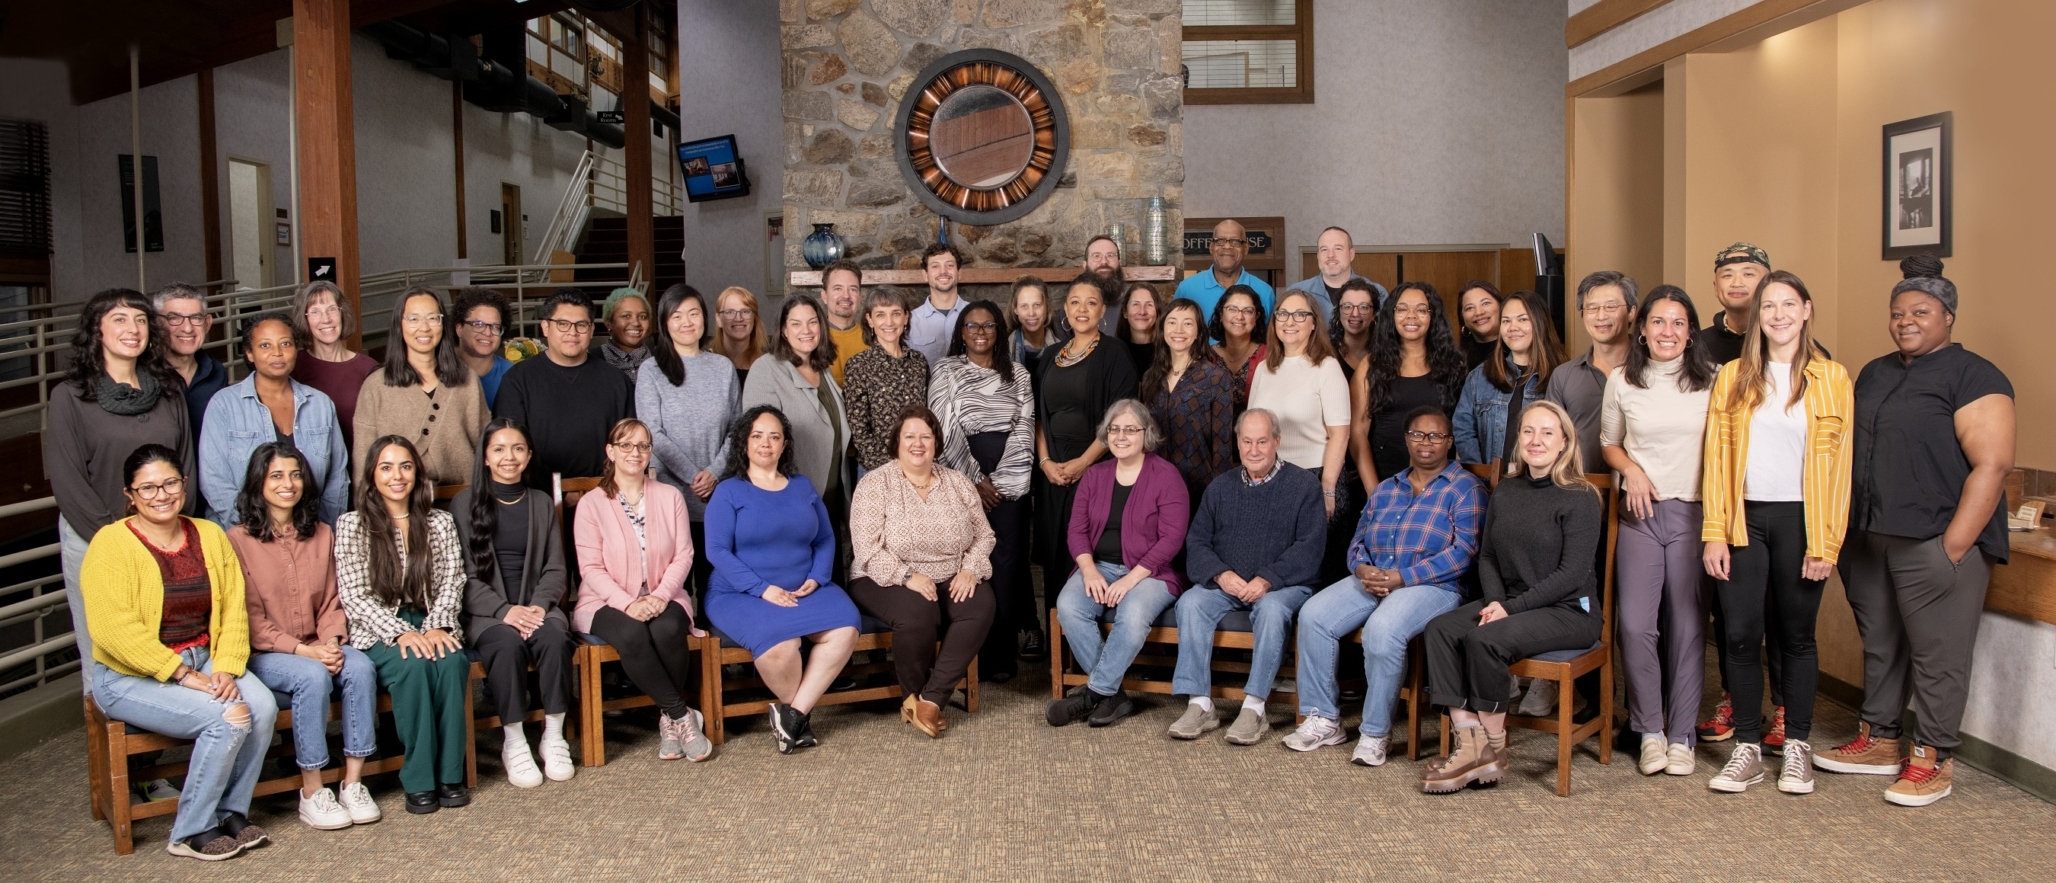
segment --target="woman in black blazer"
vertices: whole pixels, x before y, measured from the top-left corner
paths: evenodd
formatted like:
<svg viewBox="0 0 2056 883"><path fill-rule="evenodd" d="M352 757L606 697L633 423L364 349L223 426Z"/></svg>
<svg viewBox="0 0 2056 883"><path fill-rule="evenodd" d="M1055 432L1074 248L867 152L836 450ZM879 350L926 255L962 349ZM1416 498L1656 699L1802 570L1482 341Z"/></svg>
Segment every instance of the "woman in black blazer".
<svg viewBox="0 0 2056 883"><path fill-rule="evenodd" d="M523 788L536 787L546 777L560 782L572 778L575 770L564 734L564 718L569 709L573 645L570 624L561 605L567 594L567 572L554 502L546 493L526 487L522 479L532 457L525 427L511 418L498 418L483 428L472 484L454 498L451 509L463 547L466 576L464 631L487 671L487 689L504 727L503 761L510 783ZM523 727L532 698L539 698L546 716L540 750L544 764L539 772ZM527 668L534 664L539 697L528 696Z"/></svg>

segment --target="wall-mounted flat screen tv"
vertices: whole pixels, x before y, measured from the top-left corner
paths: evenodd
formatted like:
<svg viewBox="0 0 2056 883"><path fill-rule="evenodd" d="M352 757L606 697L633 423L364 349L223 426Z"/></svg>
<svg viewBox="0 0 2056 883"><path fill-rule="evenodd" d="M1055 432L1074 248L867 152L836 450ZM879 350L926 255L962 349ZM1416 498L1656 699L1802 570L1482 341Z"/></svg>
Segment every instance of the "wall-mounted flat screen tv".
<svg viewBox="0 0 2056 883"><path fill-rule="evenodd" d="M750 194L750 185L733 134L681 143L676 150L690 203L746 196Z"/></svg>

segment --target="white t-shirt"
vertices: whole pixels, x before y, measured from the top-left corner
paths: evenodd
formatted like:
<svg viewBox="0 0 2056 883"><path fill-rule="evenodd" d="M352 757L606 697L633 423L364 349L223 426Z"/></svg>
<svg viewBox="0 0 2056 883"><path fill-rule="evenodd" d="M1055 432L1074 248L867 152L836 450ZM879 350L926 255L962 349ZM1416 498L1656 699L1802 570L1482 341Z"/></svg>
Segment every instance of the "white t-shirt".
<svg viewBox="0 0 2056 883"><path fill-rule="evenodd" d="M1659 500L1699 501L1701 493L1701 470L1710 388L1688 393L1677 386L1684 360L1680 358L1667 362L1649 362L1643 376L1649 388L1639 388L1627 381L1624 367L1610 371L1602 399L1600 444L1620 446L1647 475Z"/></svg>
<svg viewBox="0 0 2056 883"><path fill-rule="evenodd" d="M1749 501L1772 502L1803 500L1803 476L1807 439L1807 416L1804 401L1788 405L1792 394L1791 363L1767 362L1763 367L1771 385L1765 399L1752 414L1746 455L1744 499Z"/></svg>
<svg viewBox="0 0 2056 883"><path fill-rule="evenodd" d="M1319 474L1323 466L1328 427L1350 425L1349 385L1340 360L1331 356L1316 368L1304 355L1283 358L1274 374L1262 361L1254 367L1248 407L1267 409L1277 416L1281 438L1279 458Z"/></svg>

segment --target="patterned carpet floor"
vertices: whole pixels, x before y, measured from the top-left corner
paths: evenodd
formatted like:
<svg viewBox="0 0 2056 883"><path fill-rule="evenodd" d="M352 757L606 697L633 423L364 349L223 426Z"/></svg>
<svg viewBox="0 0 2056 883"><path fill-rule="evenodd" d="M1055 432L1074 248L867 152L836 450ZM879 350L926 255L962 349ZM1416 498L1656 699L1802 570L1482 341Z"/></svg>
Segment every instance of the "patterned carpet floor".
<svg viewBox="0 0 2056 883"><path fill-rule="evenodd" d="M734 722L729 742L708 763L659 762L650 712L630 712L609 721L609 764L533 790L513 789L500 774L496 736L481 737L480 785L470 808L406 816L393 776L368 780L386 813L384 822L340 832L316 832L298 823L290 794L260 799L252 816L274 832L275 844L225 864L205 865L163 853L169 818L138 822L136 854L116 856L107 826L89 817L82 732L50 742L0 766L0 804L14 809L0 839L0 864L9 880L601 880L698 879L1205 880L1398 878L1668 880L2040 880L2056 866L2056 807L1975 770L1959 767L1953 797L1919 811L1884 804L1882 777L1821 775L1817 793L1799 798L1762 785L1740 795L1713 794L1704 785L1727 755L1720 745L1703 747L1695 776L1642 778L1623 752L1601 766L1590 741L1575 754L1572 797L1555 796L1554 739L1541 733L1515 732L1516 774L1495 788L1429 797L1415 788L1425 760L1369 769L1348 765L1348 745L1299 755L1277 744L1282 728L1257 747L1230 747L1214 734L1193 744L1163 736L1182 706L1159 696L1113 727L1051 729L1043 720L1047 678L1031 676L985 690L980 714L951 710L953 727L932 741L900 722L891 703L825 709L816 716L820 747L780 757L760 720ZM1833 745L1855 729L1849 710L1823 700L1816 742ZM1274 708L1274 726L1289 726L1289 710Z"/></svg>

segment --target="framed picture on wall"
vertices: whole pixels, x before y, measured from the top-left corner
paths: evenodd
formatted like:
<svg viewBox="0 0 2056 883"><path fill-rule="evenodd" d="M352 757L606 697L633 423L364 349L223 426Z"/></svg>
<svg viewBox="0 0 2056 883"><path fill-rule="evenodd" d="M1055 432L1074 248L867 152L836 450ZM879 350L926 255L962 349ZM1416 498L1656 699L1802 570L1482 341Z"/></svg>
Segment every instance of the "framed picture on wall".
<svg viewBox="0 0 2056 883"><path fill-rule="evenodd" d="M1946 112L1888 124L1883 127L1882 190L1882 258L1896 260L1918 254L1930 254L1940 257L1951 257L1953 181L1952 113Z"/></svg>

